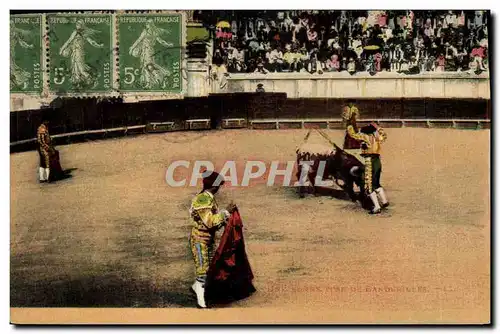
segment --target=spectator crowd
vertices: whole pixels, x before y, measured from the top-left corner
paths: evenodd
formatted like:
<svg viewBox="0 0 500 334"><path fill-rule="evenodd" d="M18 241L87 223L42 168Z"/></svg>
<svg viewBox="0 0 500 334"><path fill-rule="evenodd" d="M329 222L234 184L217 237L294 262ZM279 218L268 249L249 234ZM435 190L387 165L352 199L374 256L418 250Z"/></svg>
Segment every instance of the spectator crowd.
<svg viewBox="0 0 500 334"><path fill-rule="evenodd" d="M304 11L290 10L286 11L196 11L193 15L194 19L202 22L210 29L214 42L212 61L217 66L224 66L229 73L307 72L311 73L338 72L346 71L351 74L358 72L368 72L373 75L382 71L412 74L424 72L465 71L478 74L488 70L488 11L316 11Z"/></svg>

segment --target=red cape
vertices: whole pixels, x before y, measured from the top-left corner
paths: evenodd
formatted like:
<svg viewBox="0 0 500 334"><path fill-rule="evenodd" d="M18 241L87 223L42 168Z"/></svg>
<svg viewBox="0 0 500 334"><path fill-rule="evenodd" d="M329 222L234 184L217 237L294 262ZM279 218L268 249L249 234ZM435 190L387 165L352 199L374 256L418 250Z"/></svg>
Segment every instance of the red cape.
<svg viewBox="0 0 500 334"><path fill-rule="evenodd" d="M212 304L221 303L226 303L245 298L256 291L252 283L254 277L246 254L243 233L243 224L239 212L235 210L232 214L227 225L224 230L220 243L215 253L208 271L205 289L205 295L207 302Z"/></svg>
<svg viewBox="0 0 500 334"><path fill-rule="evenodd" d="M60 160L59 151L54 149L54 151L49 154L49 160L50 174L49 176L51 181L55 181L63 178L64 174L64 172L60 164Z"/></svg>

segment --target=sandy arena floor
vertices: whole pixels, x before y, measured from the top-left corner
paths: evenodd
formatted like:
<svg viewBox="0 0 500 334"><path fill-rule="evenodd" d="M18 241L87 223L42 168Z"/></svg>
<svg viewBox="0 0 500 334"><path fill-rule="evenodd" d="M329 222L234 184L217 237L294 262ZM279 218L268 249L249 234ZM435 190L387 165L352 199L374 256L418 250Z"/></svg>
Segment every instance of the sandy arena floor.
<svg viewBox="0 0 500 334"><path fill-rule="evenodd" d="M262 131L238 130L161 134L59 146L63 168L75 168L72 178L53 184L37 184L37 152L11 154L11 307L143 307L164 308L141 316L155 322L344 322L444 322L487 323L490 318L490 229L489 130L387 129L388 141L384 147L382 181L392 205L383 215L371 216L349 200L322 196L299 199L294 189L258 184L248 188L225 186L218 196L222 207L233 199L239 207L244 222L247 251L254 272L257 291L252 297L223 309L197 310L188 288L193 279L193 265L187 244L189 229L187 218L190 200L199 189L190 187L174 188L167 186L165 176L167 165L174 160L212 160L219 168L227 160L236 160L238 166L249 160L294 160L296 147L306 134L305 130ZM133 321L132 317L109 310L94 317L110 316L119 321ZM329 130L328 135L340 144L344 132ZM310 141L325 142L316 133Z"/></svg>

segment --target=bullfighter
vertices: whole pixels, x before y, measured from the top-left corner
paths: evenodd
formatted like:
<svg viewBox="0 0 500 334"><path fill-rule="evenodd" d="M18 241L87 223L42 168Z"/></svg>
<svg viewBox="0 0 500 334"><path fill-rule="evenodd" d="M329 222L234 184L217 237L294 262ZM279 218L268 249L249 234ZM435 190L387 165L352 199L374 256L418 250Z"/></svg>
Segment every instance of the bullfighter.
<svg viewBox="0 0 500 334"><path fill-rule="evenodd" d="M50 156L54 150L51 144L51 140L48 129L48 121L44 120L37 130L37 150L39 154L40 159L39 172L39 182L48 182L50 174Z"/></svg>
<svg viewBox="0 0 500 334"><path fill-rule="evenodd" d="M360 157L359 152L361 148L361 142L353 137L356 134L360 132L357 125L357 120L360 115L359 109L355 106L352 100L348 100L348 105L344 107L342 114L342 118L345 126L346 132L343 146L343 150L353 155L361 161Z"/></svg>
<svg viewBox="0 0 500 334"><path fill-rule="evenodd" d="M196 279L191 288L197 296L197 303L200 308L206 308L205 297L205 283L213 252L215 235L216 231L226 225L231 213L235 211L236 207L234 203L229 204L227 208L220 210L214 196L218 191L224 182L218 173L213 172L203 178L203 190L193 198L189 212L192 228L190 236L190 246L195 264Z"/></svg>
<svg viewBox="0 0 500 334"><path fill-rule="evenodd" d="M363 128L361 132L357 133L352 132L350 134L352 138L361 142L361 146L362 150L361 155L364 159L365 170L364 173L364 190L371 200L374 206L370 213L375 214L380 213L382 208L389 206L389 204L384 190L380 183L382 167L380 156L381 148L381 144L388 138L385 132L377 123L373 122L368 126ZM380 196L381 206L378 200Z"/></svg>

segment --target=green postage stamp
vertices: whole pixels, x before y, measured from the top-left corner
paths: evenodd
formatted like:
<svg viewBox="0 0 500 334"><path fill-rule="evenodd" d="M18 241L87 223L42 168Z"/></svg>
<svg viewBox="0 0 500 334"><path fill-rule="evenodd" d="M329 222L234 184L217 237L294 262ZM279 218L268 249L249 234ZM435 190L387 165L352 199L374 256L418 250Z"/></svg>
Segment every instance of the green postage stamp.
<svg viewBox="0 0 500 334"><path fill-rule="evenodd" d="M182 14L153 13L151 14L127 14L117 15L117 21L119 37L119 49L120 59L119 63L120 85L120 91L127 92L159 92L175 94L181 93L183 85L181 72L182 60L182 29Z"/></svg>
<svg viewBox="0 0 500 334"><path fill-rule="evenodd" d="M41 93L43 88L42 50L42 14L36 14L32 15L10 15L10 93Z"/></svg>
<svg viewBox="0 0 500 334"><path fill-rule="evenodd" d="M52 93L60 94L71 93L110 93L113 88L113 69L112 14L104 14L88 13L90 14L48 14L47 19L49 34L49 59L50 81L49 88Z"/></svg>

